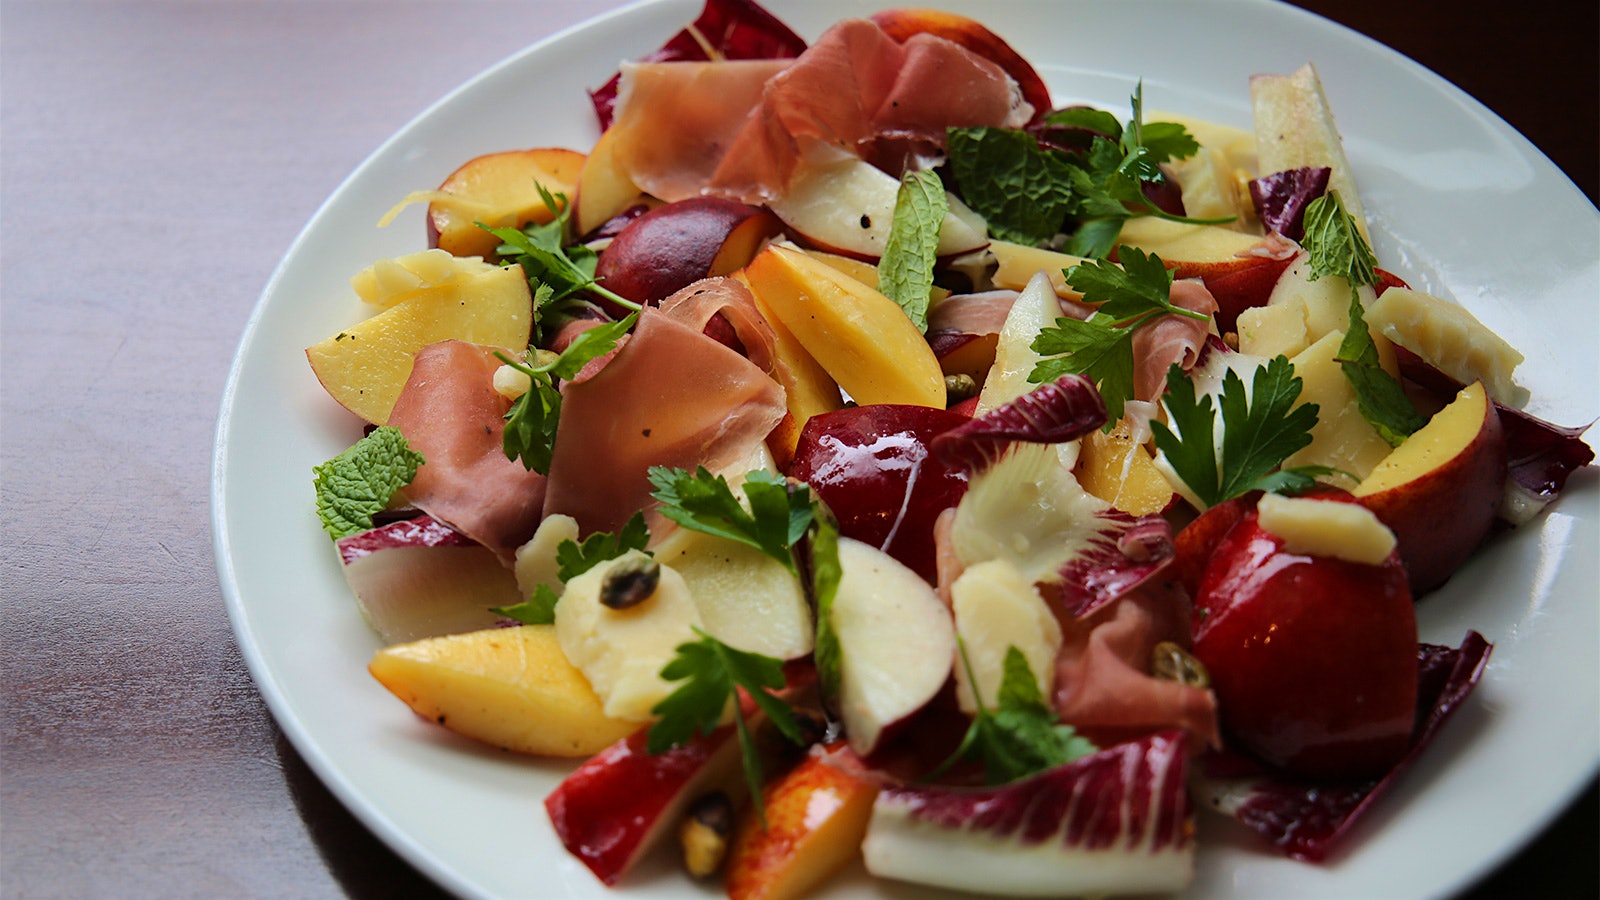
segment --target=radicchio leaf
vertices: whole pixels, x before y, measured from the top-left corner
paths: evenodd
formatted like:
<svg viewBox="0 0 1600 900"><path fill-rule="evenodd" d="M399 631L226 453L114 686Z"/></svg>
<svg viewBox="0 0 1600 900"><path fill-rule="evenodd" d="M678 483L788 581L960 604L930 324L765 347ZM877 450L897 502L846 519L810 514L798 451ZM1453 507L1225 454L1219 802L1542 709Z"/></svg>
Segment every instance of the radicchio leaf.
<svg viewBox="0 0 1600 900"><path fill-rule="evenodd" d="M1253 180L1249 184L1249 191L1259 219L1266 228L1294 240L1300 240L1304 234L1304 217L1306 205L1326 192L1331 172L1327 167L1302 167L1278 172Z"/></svg>
<svg viewBox="0 0 1600 900"><path fill-rule="evenodd" d="M1458 649L1421 643L1418 648L1419 673L1418 718L1409 752L1379 779L1339 783L1314 783L1270 771L1259 763L1231 753L1210 754L1201 763L1201 793L1209 795L1212 806L1261 836L1287 856L1309 862L1324 861L1354 824L1420 755L1444 723L1477 685L1493 646L1477 632L1469 631Z"/></svg>
<svg viewBox="0 0 1600 900"><path fill-rule="evenodd" d="M986 468L1013 442L1052 444L1074 440L1102 426L1108 419L1104 403L1092 381L1080 375L1070 374L1043 385L1016 399L937 436L930 444L934 452L943 462L972 472Z"/></svg>
<svg viewBox="0 0 1600 900"><path fill-rule="evenodd" d="M669 40L658 50L642 58L641 62L707 61L714 58L708 48L719 58L733 60L797 58L807 47L806 42L770 13L750 0L707 0L699 18ZM589 93L602 131L609 128L613 119L620 74L615 74L599 89Z"/></svg>

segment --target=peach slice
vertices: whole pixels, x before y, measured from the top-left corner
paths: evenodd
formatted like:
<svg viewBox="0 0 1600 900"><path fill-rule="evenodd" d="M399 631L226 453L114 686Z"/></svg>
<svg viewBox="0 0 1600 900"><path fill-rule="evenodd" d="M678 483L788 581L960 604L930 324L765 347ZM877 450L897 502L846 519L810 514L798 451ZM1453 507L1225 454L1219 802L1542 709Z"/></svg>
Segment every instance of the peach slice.
<svg viewBox="0 0 1600 900"><path fill-rule="evenodd" d="M1035 116L1041 116L1052 110L1052 102L1046 84L1029 63L1004 40L979 22L955 13L921 8L895 8L874 13L870 18L891 37L902 43L915 34L926 33L951 41L996 64L1017 83L1025 100L1033 107Z"/></svg>
<svg viewBox="0 0 1600 900"><path fill-rule="evenodd" d="M1298 404L1315 403L1319 408L1318 420L1311 432L1312 443L1289 456L1283 464L1287 467L1306 465L1326 465L1354 475L1356 479L1364 478L1393 450L1361 413L1356 395L1337 357L1344 335L1342 329L1330 332L1291 359L1296 374L1303 382ZM1392 346L1380 338L1375 341L1383 367L1392 373L1396 370ZM1337 482L1349 486L1348 479Z"/></svg>
<svg viewBox="0 0 1600 900"><path fill-rule="evenodd" d="M1482 383L1478 382L1462 390L1452 402L1381 461L1352 493L1395 533L1414 595L1438 587L1468 558L1492 527L1504 488L1507 469L1507 450L1499 416Z"/></svg>
<svg viewBox="0 0 1600 900"><path fill-rule="evenodd" d="M306 349L307 356L314 373L328 393L349 411L373 424L384 424L411 372L415 352L429 344L452 339L520 351L527 346L532 324L532 302L526 278L518 265L506 268L475 261L476 272L419 291L391 307Z"/></svg>
<svg viewBox="0 0 1600 900"><path fill-rule="evenodd" d="M600 137L588 155L578 176L574 201L574 221L576 235L587 235L611 218L635 203L645 200L643 192L616 160L615 149L620 132L608 129Z"/></svg>
<svg viewBox="0 0 1600 900"><path fill-rule="evenodd" d="M745 816L730 848L726 880L727 894L734 900L784 900L805 896L859 854L878 788L847 774L814 755L768 785L764 793L765 825L752 813Z"/></svg>
<svg viewBox="0 0 1600 900"><path fill-rule="evenodd" d="M946 398L943 374L931 348L901 308L884 295L795 248L774 244L761 251L744 272L763 314L783 325L838 385L860 404L899 403L944 408Z"/></svg>
<svg viewBox="0 0 1600 900"><path fill-rule="evenodd" d="M1059 298L1079 301L1082 295L1067 286L1064 272L1075 265L1090 262L1085 258L1003 241L990 241L989 249L999 265L992 276L995 287L1022 291L1037 272L1045 273Z"/></svg>
<svg viewBox="0 0 1600 900"><path fill-rule="evenodd" d="M605 716L600 700L581 673L569 663L556 639L553 626L523 626L515 628L499 628L431 638L378 650L368 667L371 674L419 715L467 737L514 752L557 757L590 756L633 732L639 724Z"/></svg>
<svg viewBox="0 0 1600 900"><path fill-rule="evenodd" d="M1144 446L1133 441L1129 425L1125 421L1118 423L1110 433L1094 430L1083 438L1075 474L1085 491L1111 504L1114 508L1136 516L1160 513L1170 504L1174 493L1170 484L1155 465L1151 454Z"/></svg>
<svg viewBox="0 0 1600 900"><path fill-rule="evenodd" d="M552 194L562 194L570 198L586 156L575 151L557 148L543 148L487 154L475 157L456 169L439 187L439 192L451 197L436 196L428 207L429 244L457 256L492 256L500 240L477 226L478 221L493 227L522 227L531 222L547 223L560 212L547 207L537 188L541 185Z"/></svg>
<svg viewBox="0 0 1600 900"><path fill-rule="evenodd" d="M781 223L771 214L759 208L727 200L707 197L683 200L652 209L627 225L600 255L595 274L604 287L636 303L657 302L695 281L708 277L725 276L745 266L767 242L781 231Z"/></svg>

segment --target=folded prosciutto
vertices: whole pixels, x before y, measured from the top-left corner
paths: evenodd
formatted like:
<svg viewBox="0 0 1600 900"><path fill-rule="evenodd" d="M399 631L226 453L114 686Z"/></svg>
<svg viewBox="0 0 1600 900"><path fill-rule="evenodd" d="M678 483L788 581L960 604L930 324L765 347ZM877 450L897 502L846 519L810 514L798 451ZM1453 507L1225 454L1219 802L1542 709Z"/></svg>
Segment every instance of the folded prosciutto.
<svg viewBox="0 0 1600 900"><path fill-rule="evenodd" d="M618 530L634 512L653 505L647 471L653 465L716 470L751 455L785 413L783 389L745 357L655 308L645 308L630 339L602 369L586 379L570 382L564 390L562 412L550 469L550 489L544 503L544 514L566 514L576 519L582 533Z"/></svg>
<svg viewBox="0 0 1600 900"><path fill-rule="evenodd" d="M899 173L909 159L940 156L948 126L1022 126L1033 113L1016 84L998 65L950 41L930 34L916 34L900 44L870 20L847 20L834 26L795 60L651 63L623 66L611 140L619 166L642 190L669 201L707 193L756 204L780 195L799 166L832 162L858 155L888 172Z"/></svg>
<svg viewBox="0 0 1600 900"><path fill-rule="evenodd" d="M429 345L418 352L409 378L394 406L387 424L399 428L411 447L426 458L406 493L413 505L509 560L537 528L545 498L546 478L507 458L502 447L505 414L511 403L493 388L493 375L501 364L493 348L454 340Z"/></svg>

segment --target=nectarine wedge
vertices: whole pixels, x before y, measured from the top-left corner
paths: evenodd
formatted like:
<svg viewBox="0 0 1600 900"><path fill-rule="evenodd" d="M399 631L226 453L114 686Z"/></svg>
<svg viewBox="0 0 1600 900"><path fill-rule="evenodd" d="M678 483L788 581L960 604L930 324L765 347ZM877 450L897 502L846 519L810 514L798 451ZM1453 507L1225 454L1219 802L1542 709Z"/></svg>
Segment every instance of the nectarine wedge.
<svg viewBox="0 0 1600 900"><path fill-rule="evenodd" d="M765 826L753 812L745 817L730 849L726 875L727 894L734 900L785 900L804 896L858 855L878 789L849 775L813 756L768 785L764 793Z"/></svg>
<svg viewBox="0 0 1600 900"><path fill-rule="evenodd" d="M476 225L480 222L493 227L523 227L531 222L548 223L561 211L548 208L537 187L571 198L585 154L558 148L541 148L488 154L475 157L458 168L440 185L439 192L451 197L439 197L428 205L429 244L457 256L492 256L500 240Z"/></svg>

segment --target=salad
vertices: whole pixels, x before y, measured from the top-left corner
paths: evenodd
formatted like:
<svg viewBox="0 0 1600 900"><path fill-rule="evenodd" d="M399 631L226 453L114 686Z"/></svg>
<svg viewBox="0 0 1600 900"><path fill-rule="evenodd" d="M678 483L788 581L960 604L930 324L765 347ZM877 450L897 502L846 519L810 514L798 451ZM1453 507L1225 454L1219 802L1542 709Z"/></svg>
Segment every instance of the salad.
<svg viewBox="0 0 1600 900"><path fill-rule="evenodd" d="M1126 110L1052 109L1042 81L980 24L912 10L841 25L809 47L748 4L716 4L662 52L675 62L625 67L614 102L598 90L596 112L616 118L591 151L525 150L470 160L427 199L432 251L375 263L354 285L384 311L308 350L317 375L338 402L379 429L318 472L320 508L365 614L388 643L372 672L427 718L502 747L590 758L546 803L563 841L608 884L686 820L690 859L724 846L729 891L742 896L814 883L860 847L876 874L985 891L1138 891L1181 888L1192 864L1191 793L1255 826L1293 856L1320 858L1471 688L1489 648L1472 634L1458 648L1418 647L1411 602L1443 581L1499 520L1532 517L1587 455L1578 435L1515 413L1514 353L1453 304L1411 291L1369 257L1358 195L1312 69L1261 81L1256 139L1207 124L1146 116L1137 86ZM803 101L838 91L803 79L858 67L962 74L982 110L952 109L921 75L896 101L858 104L903 114L835 153ZM714 82L715 115L749 98L737 121L709 127L682 82ZM823 793L842 799L823 823L794 815ZM1076 809L1042 799L1089 790L1106 806ZM1252 649L1250 634L1280 629L1277 654ZM716 126L742 151L706 156ZM735 62L684 63L704 48ZM1284 619L1285 595L1305 608Z"/></svg>

